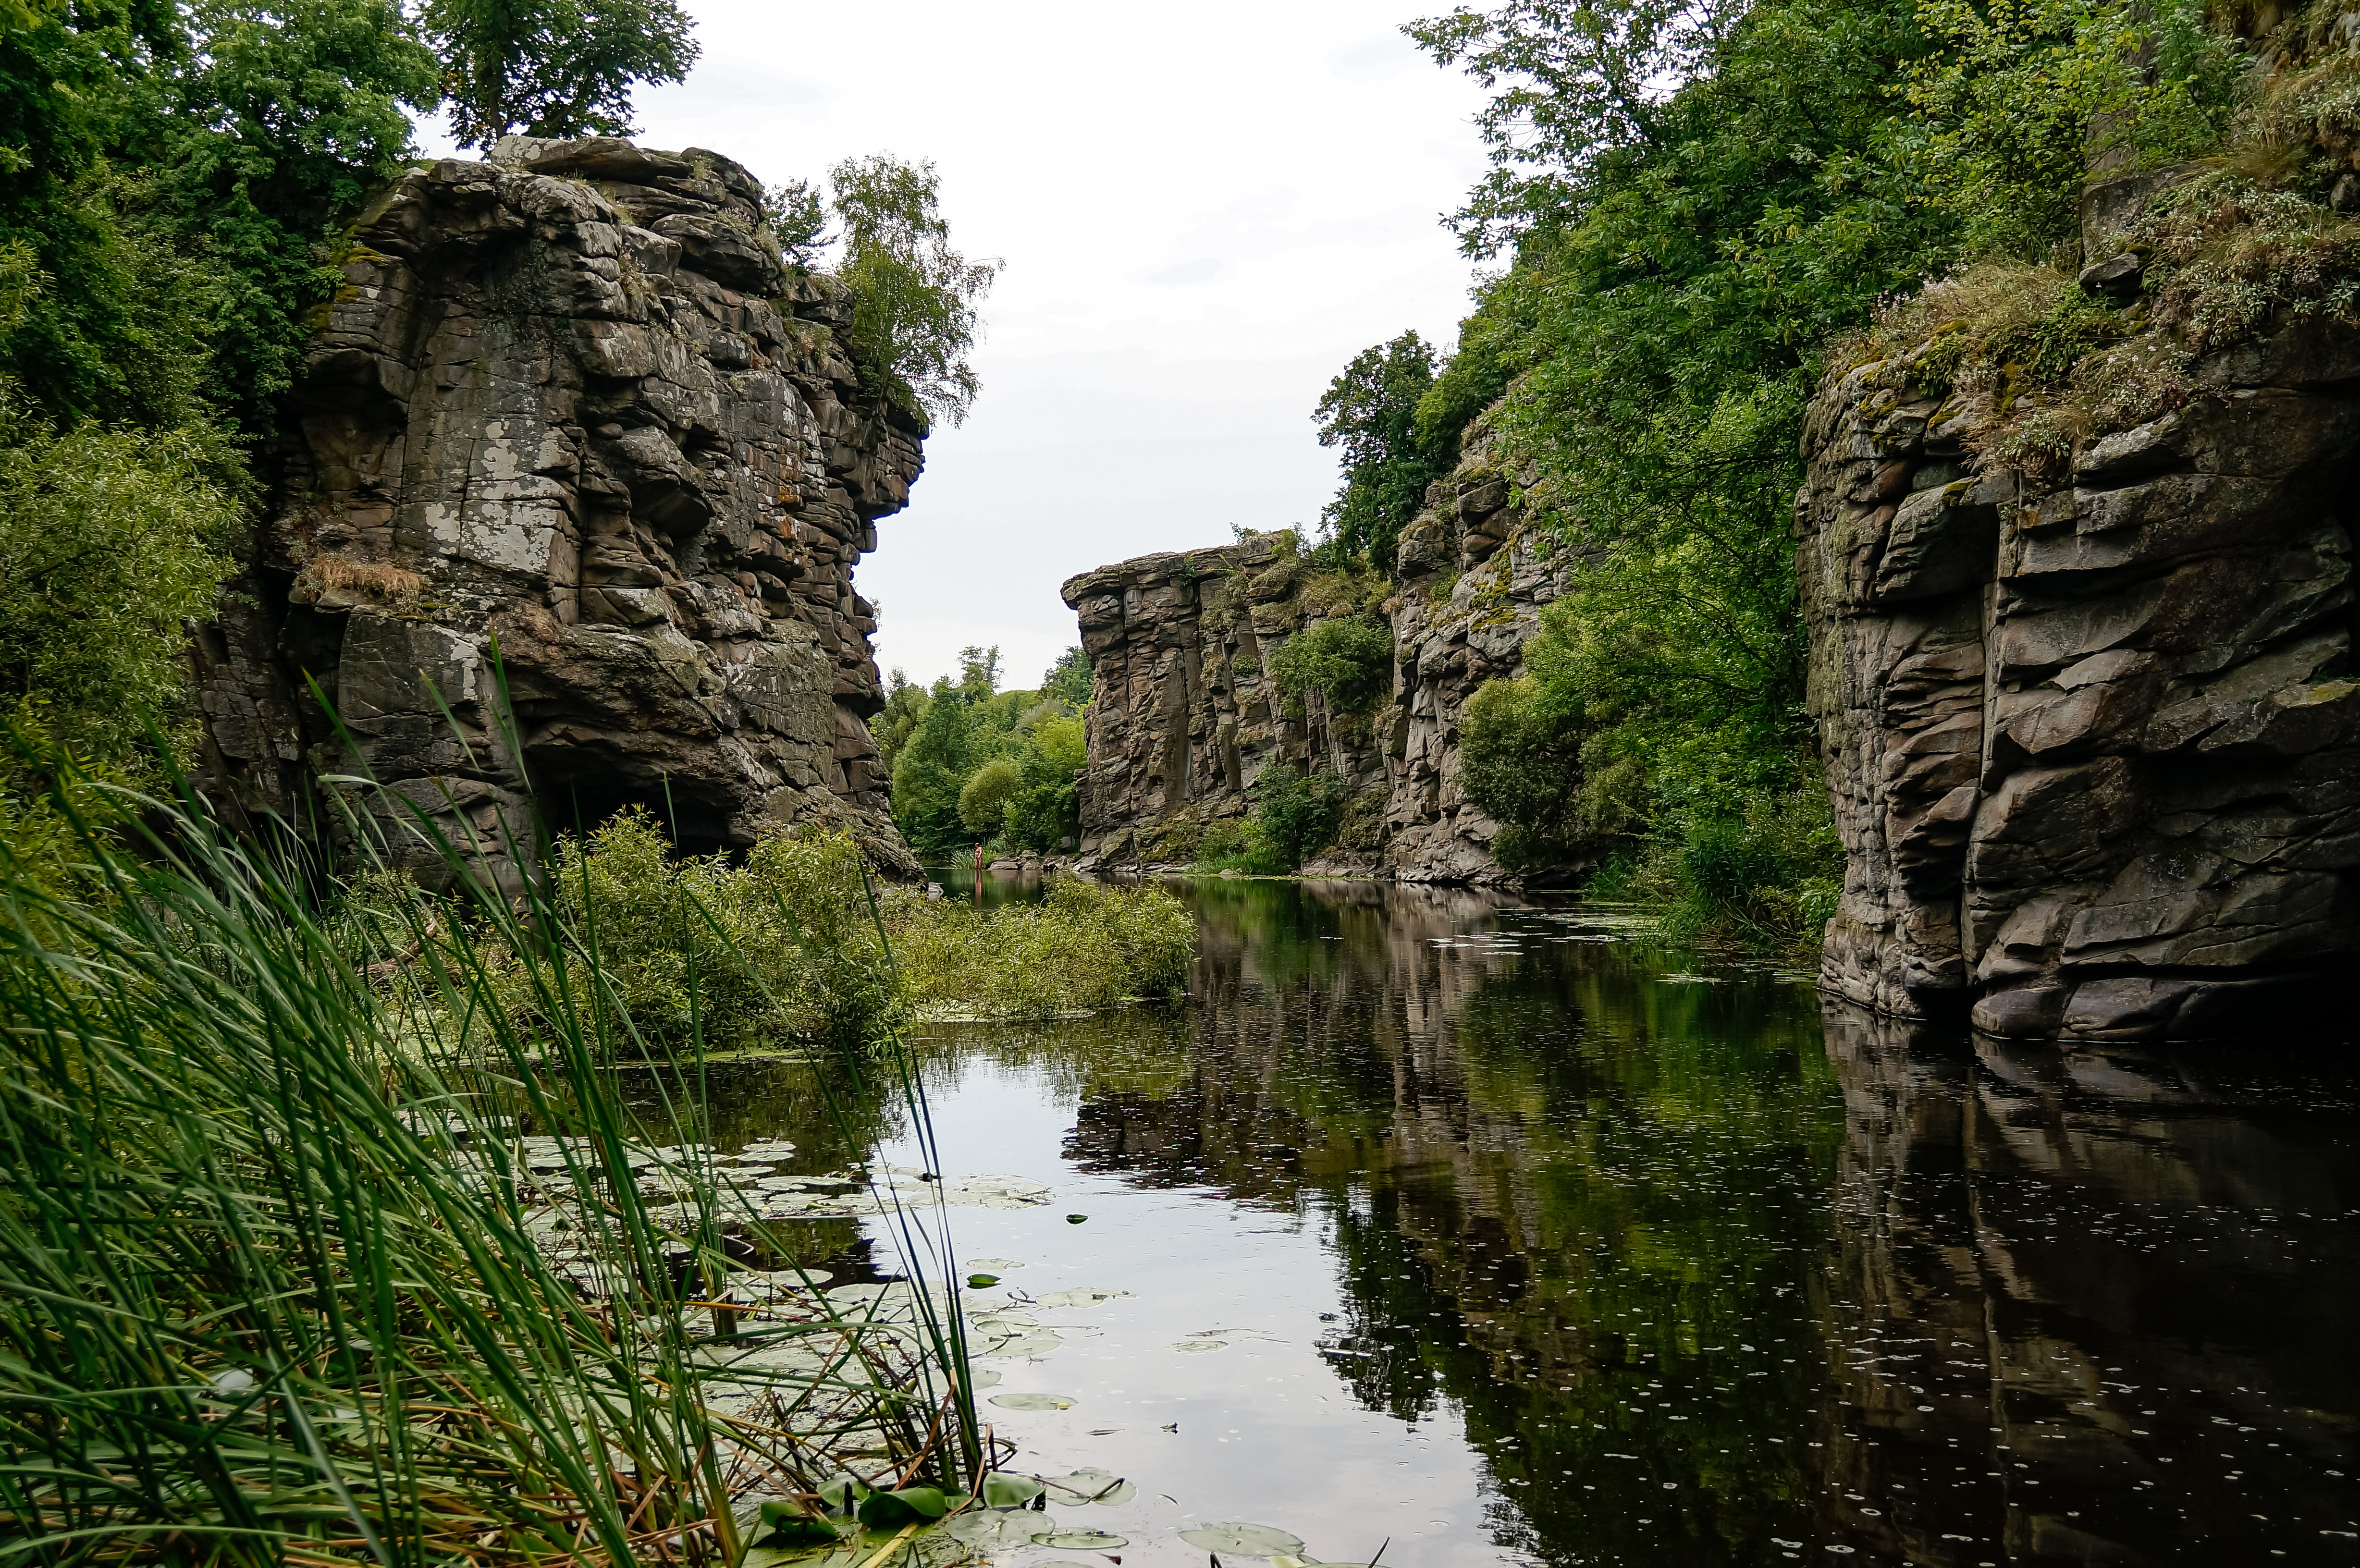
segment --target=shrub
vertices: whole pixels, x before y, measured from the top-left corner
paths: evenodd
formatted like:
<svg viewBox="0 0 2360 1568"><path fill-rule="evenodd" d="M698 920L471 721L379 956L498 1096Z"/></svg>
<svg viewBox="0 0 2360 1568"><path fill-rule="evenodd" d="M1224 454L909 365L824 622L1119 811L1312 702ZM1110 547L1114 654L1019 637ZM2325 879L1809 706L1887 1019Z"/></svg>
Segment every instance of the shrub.
<svg viewBox="0 0 2360 1568"><path fill-rule="evenodd" d="M1273 761L1248 789L1253 803L1248 817L1240 823L1233 819L1214 824L1204 835L1196 869L1207 872L1232 870L1257 875L1289 875L1313 855L1335 843L1345 815L1347 796L1329 774L1306 775L1283 761Z"/></svg>
<svg viewBox="0 0 2360 1568"><path fill-rule="evenodd" d="M1158 886L1103 886L1065 877L1056 880L1043 904L1010 904L981 911L950 900L929 902L911 891L897 889L887 902L887 918L908 1007L918 1018L1054 1016L1170 996L1183 988L1196 946L1195 919L1178 898Z"/></svg>
<svg viewBox="0 0 2360 1568"><path fill-rule="evenodd" d="M1371 711L1391 690L1394 646L1389 633L1358 618L1321 620L1284 642L1270 656L1269 670L1291 697L1316 690L1336 713L1360 713Z"/></svg>
<svg viewBox="0 0 2360 1568"><path fill-rule="evenodd" d="M894 997L890 974L869 909L859 850L848 833L802 833L762 841L734 868L725 856L675 858L659 823L634 808L583 838L560 841L552 890L561 919L583 933L585 951L569 961L569 982L603 1011L616 1035L658 1052L737 1047L786 1037L864 1040L882 1029ZM523 963L511 953L493 963L508 1006L527 1025L543 999L527 985Z"/></svg>
<svg viewBox="0 0 2360 1568"><path fill-rule="evenodd" d="M1468 799L1503 825L1493 852L1502 864L1517 870L1563 863L1575 857L1583 840L1581 751L1583 740L1579 710L1551 702L1537 682L1529 676L1514 681L1489 680L1469 699L1460 725L1460 784Z"/></svg>

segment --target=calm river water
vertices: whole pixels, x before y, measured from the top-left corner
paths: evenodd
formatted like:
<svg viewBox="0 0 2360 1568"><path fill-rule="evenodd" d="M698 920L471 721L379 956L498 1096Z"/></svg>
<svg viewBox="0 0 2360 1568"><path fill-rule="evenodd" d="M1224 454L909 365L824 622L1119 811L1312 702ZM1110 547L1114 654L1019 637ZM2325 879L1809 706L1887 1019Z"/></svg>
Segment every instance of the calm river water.
<svg viewBox="0 0 2360 1568"><path fill-rule="evenodd" d="M2360 1100L2353 1070L2292 1052L2131 1061L1994 1048L1831 1009L1791 978L1673 973L1577 907L1372 884L1179 883L1201 919L1201 959L1187 1003L1043 1025L929 1027L924 1040L945 1171L1032 1178L1054 1189L1045 1206L952 1210L963 1257L1003 1277L990 1301L1092 1288L1129 1294L1050 1311L988 1396L1059 1395L1068 1410L985 1409L1027 1471L1102 1467L1137 1486L1128 1501L1054 1508L1056 1522L1123 1537L1105 1556L1039 1546L990 1553L1000 1563L1204 1563L1177 1532L1221 1520L1263 1524L1302 1538L1306 1558L1411 1568L1486 1563L2360 1563ZM716 1141L786 1136L814 1172L863 1155L911 1160L890 1120L861 1150L828 1130L804 1064L738 1067L716 1084ZM800 1244L847 1279L890 1268L881 1231L850 1220L811 1225Z"/></svg>

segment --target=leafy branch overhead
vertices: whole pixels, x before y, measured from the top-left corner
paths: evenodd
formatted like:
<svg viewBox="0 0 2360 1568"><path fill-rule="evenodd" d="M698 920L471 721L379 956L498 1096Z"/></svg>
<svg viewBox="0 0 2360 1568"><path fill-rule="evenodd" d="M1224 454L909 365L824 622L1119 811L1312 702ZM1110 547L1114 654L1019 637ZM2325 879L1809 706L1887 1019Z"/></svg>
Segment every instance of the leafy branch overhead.
<svg viewBox="0 0 2360 1568"><path fill-rule="evenodd" d="M634 82L681 82L699 55L688 16L672 0L427 0L420 21L442 57L454 137L462 147L486 147L507 134L563 138L592 134L628 136L633 132L630 93Z"/></svg>
<svg viewBox="0 0 2360 1568"><path fill-rule="evenodd" d="M938 211L939 179L931 160L913 164L880 154L844 160L830 169L836 214L842 226L843 256L836 270L854 299L854 332L876 364L888 367L900 393L929 416L962 424L981 387L969 357L984 328L978 306L1005 265L998 260L972 261L950 245L948 223ZM793 210L806 246L818 245L816 213L806 199Z"/></svg>

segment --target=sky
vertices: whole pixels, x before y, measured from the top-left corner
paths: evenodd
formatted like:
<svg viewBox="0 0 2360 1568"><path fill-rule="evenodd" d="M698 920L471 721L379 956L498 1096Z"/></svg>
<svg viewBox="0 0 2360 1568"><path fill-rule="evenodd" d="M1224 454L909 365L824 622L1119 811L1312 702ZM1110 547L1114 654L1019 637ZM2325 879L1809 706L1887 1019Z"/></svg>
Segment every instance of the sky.
<svg viewBox="0 0 2360 1568"><path fill-rule="evenodd" d="M1338 479L1310 416L1320 394L1352 354L1411 328L1447 349L1468 306L1471 267L1441 222L1482 171L1476 84L1422 56L1398 28L1445 5L1438 0L1207 0L1186 6L1125 6L1047 0L837 5L688 0L703 57L686 82L639 91L641 145L706 147L738 159L766 182L820 178L839 158L880 151L935 163L955 246L1006 267L982 308L988 332L974 358L984 389L964 426L937 428L907 509L879 523L880 548L857 569L858 591L880 606L878 661L923 681L955 670L963 646L1000 646L1006 686L1028 686L1078 635L1057 589L1065 577L1136 555L1227 542L1233 528L1314 528Z"/></svg>

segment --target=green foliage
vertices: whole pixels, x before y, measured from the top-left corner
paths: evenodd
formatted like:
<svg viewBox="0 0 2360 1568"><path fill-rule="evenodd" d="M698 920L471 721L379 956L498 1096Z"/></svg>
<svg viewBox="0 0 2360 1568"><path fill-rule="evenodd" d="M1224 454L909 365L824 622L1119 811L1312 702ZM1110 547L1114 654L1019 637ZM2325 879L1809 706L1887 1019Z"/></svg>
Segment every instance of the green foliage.
<svg viewBox="0 0 2360 1568"><path fill-rule="evenodd" d="M1645 897L1666 904L1666 934L1674 941L1733 940L1807 956L1815 953L1841 897L1843 857L1826 789L1816 779L1755 792L1738 809L1698 813L1666 822L1652 836L1601 872L1590 887L1593 897Z"/></svg>
<svg viewBox="0 0 2360 1568"><path fill-rule="evenodd" d="M1284 762L1273 760L1248 788L1252 805L1245 820L1218 822L1199 840L1199 871L1234 870L1267 876L1290 875L1316 853L1335 844L1349 804L1343 789L1330 774L1306 774Z"/></svg>
<svg viewBox="0 0 2360 1568"><path fill-rule="evenodd" d="M1087 705L1091 695L1090 660L1085 651L1077 646L1068 648L1043 675L1041 691L1043 698L1052 698L1068 704L1077 712Z"/></svg>
<svg viewBox="0 0 2360 1568"><path fill-rule="evenodd" d="M831 170L836 212L844 226L845 253L837 273L854 299L854 338L888 379L881 389L911 413L962 423L981 385L968 357L982 330L978 304L1002 269L1000 261L970 262L949 245L949 224L938 214L938 179L931 161L910 164L882 154L844 160Z"/></svg>
<svg viewBox="0 0 2360 1568"><path fill-rule="evenodd" d="M11 703L37 702L43 725L60 744L94 758L123 762L141 752L150 723L178 740L193 718L187 683L186 621L208 615L230 562L225 550L238 515L234 498L217 479L224 460L217 437L207 429L145 432L86 423L60 435L0 384L0 689Z"/></svg>
<svg viewBox="0 0 2360 1568"><path fill-rule="evenodd" d="M1421 433L1417 410L1434 383L1434 350L1413 330L1386 343L1363 350L1333 381L1315 409L1321 446L1340 448L1344 487L1322 512L1323 526L1341 554L1362 557L1390 577L1399 535L1422 508L1426 487L1447 474L1455 456L1455 441L1438 441Z"/></svg>
<svg viewBox="0 0 2360 1568"><path fill-rule="evenodd" d="M334 224L411 154L411 125L405 105L430 106L438 93L435 63L393 0L213 0L193 7L195 53L156 89L141 135L156 137L153 174L124 184L122 200L136 224L200 272L184 289L199 315L191 327L210 347L198 395L252 432L272 429L271 400L287 387L316 320L309 312L342 281L327 253Z"/></svg>
<svg viewBox="0 0 2360 1568"><path fill-rule="evenodd" d="M1005 803L1004 826L1007 838L1018 846L1045 853L1063 847L1078 833L1077 774L1087 766L1086 727L1080 719L1058 713L1039 713L1022 732L1019 787Z"/></svg>
<svg viewBox="0 0 2360 1568"><path fill-rule="evenodd" d="M850 1334L814 1292L819 1323L748 1308L774 1355L810 1336L812 1368L856 1356L843 1373L717 1366L683 1285L728 1287L721 1226L753 1215L695 1154L702 1105L625 1105L611 1070L610 995L589 955L597 938L529 889L519 907L481 885L450 903L377 884L356 890L384 919L322 918L303 871L224 844L203 815L147 800L139 812L76 827L66 853L121 895L97 902L60 893L0 859L0 1114L13 1173L0 1199L0 1455L11 1471L14 1542L31 1558L160 1561L176 1534L210 1563L257 1568L349 1542L391 1541L403 1563L462 1557L491 1568L566 1560L607 1568L639 1562L651 1517L738 1555L737 1476L712 1455L753 1435L762 1469L803 1491L852 1461L943 1486L972 1474L975 1443L935 1436L956 1349L932 1367ZM486 966L497 962L538 998L528 1029L514 1029Z"/></svg>
<svg viewBox="0 0 2360 1568"><path fill-rule="evenodd" d="M930 692L894 671L886 709L871 724L892 769L895 823L921 854L941 854L982 836L1043 852L1061 847L1079 828L1076 775L1087 762L1084 728L1071 704L1050 691L997 691L1000 656L998 648L962 649L960 682L939 678ZM1071 671L1069 659L1050 672Z"/></svg>
<svg viewBox="0 0 2360 1568"><path fill-rule="evenodd" d="M420 24L442 55L454 138L464 147L487 147L503 136L519 133L547 137L632 134L630 92L637 82L682 82L699 55L690 19L673 0L426 0Z"/></svg>
<svg viewBox="0 0 2360 1568"><path fill-rule="evenodd" d="M767 189L765 202L765 223L780 245L783 258L792 266L807 269L836 240L825 232L832 219L824 191L807 180L798 179Z"/></svg>
<svg viewBox="0 0 2360 1568"><path fill-rule="evenodd" d="M1527 677L1513 681L1488 680L1468 699L1459 729L1459 779L1467 799L1503 826L1492 852L1503 866L1521 870L1567 864L1579 857L1590 827L1583 813L1582 712L1559 706L1536 680Z"/></svg>
<svg viewBox="0 0 2360 1568"><path fill-rule="evenodd" d="M1960 215L1967 254L2037 258L2075 232L2085 170L2094 167L2130 172L2208 153L2218 147L2235 105L2243 58L2236 39L2207 28L2198 0L2169 0L2136 8L2078 0L1923 0L1918 14L1937 49L1913 63L1903 98L1911 112L1894 130L1896 156L1921 182L1918 201Z"/></svg>
<svg viewBox="0 0 2360 1568"><path fill-rule="evenodd" d="M891 670L886 684L886 705L869 720L870 732L879 747L882 764L890 778L901 752L917 727L932 700L927 688L910 681L902 669Z"/></svg>
<svg viewBox="0 0 2360 1568"><path fill-rule="evenodd" d="M1017 762L1004 756L983 764L964 782L957 800L960 821L970 832L989 836L1001 829L1006 810L1022 785L1022 773Z"/></svg>
<svg viewBox="0 0 2360 1568"><path fill-rule="evenodd" d="M917 1017L1043 1017L1109 1007L1129 999L1161 999L1182 990L1196 951L1196 923L1184 904L1168 891L1155 886L1107 887L1061 876L1041 905L1011 904L978 911L953 899L932 902L903 889L888 901L887 918L910 1008Z"/></svg>
<svg viewBox="0 0 2360 1568"><path fill-rule="evenodd" d="M0 365L51 419L69 425L87 417L161 428L190 427L215 408L251 433L270 429L270 399L286 387L307 331L300 313L325 299L336 280L325 250L336 220L410 152L407 105L431 104L437 90L434 64L392 0L215 0L178 10L148 5L41 8L27 28L0 28L0 144L29 156L0 176L0 252L18 309L0 333Z"/></svg>
<svg viewBox="0 0 2360 1568"><path fill-rule="evenodd" d="M634 808L581 839L561 840L552 888L561 918L590 939L568 967L572 990L611 1014L608 1030L658 1055L743 1046L788 1037L861 1041L881 1030L893 998L890 970L868 907L859 850L847 834L801 834L763 840L735 867L726 856L676 858L659 823ZM525 960L512 953L492 967L508 1009L524 1025L546 1004Z"/></svg>
<svg viewBox="0 0 2360 1568"><path fill-rule="evenodd" d="M1368 713L1391 693L1395 645L1388 632L1360 618L1321 620L1281 643L1269 658L1269 671L1290 696L1317 691L1333 713L1350 714Z"/></svg>

